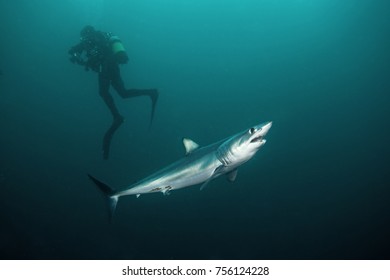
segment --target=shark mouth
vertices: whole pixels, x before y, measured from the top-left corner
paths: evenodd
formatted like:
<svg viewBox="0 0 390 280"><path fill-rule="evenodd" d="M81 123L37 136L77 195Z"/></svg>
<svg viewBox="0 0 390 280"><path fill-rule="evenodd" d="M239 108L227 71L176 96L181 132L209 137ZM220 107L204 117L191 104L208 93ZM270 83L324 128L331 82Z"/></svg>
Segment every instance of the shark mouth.
<svg viewBox="0 0 390 280"><path fill-rule="evenodd" d="M263 136L259 136L254 138L250 141L252 143L257 142L261 142L263 140Z"/></svg>

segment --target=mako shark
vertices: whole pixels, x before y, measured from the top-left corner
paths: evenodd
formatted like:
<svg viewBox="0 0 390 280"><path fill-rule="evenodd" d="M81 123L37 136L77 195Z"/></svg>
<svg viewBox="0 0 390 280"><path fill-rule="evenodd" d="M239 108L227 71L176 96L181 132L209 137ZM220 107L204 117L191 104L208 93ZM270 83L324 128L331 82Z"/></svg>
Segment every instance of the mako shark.
<svg viewBox="0 0 390 280"><path fill-rule="evenodd" d="M186 156L140 181L128 186L116 190L88 174L89 178L94 182L107 199L111 221L119 198L128 195L135 195L138 197L143 194L161 192L166 195L171 191L203 183L200 189L204 189L207 184L212 180L224 174L226 174L229 181L233 182L236 178L237 174L237 168L252 158L256 153L266 142L265 137L272 125L272 122L262 123L213 144L201 148L197 143L187 138L183 138L183 142L186 152Z"/></svg>

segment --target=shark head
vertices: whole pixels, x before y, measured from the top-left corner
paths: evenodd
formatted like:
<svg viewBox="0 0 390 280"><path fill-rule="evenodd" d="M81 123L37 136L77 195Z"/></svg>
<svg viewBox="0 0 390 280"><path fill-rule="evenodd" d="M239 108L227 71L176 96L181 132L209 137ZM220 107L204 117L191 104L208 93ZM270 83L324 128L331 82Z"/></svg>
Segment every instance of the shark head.
<svg viewBox="0 0 390 280"><path fill-rule="evenodd" d="M217 157L225 166L229 166L234 168L244 163L253 157L260 148L266 143L265 136L268 132L272 125L272 121L254 126L231 137L225 141L221 144L217 151Z"/></svg>

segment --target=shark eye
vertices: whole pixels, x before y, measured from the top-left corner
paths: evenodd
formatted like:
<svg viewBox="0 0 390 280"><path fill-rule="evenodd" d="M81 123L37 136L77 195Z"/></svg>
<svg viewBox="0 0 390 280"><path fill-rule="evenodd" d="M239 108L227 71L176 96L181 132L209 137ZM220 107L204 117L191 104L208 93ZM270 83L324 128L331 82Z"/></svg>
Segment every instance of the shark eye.
<svg viewBox="0 0 390 280"><path fill-rule="evenodd" d="M255 130L252 126L252 128L250 128L249 133L252 134L256 131Z"/></svg>

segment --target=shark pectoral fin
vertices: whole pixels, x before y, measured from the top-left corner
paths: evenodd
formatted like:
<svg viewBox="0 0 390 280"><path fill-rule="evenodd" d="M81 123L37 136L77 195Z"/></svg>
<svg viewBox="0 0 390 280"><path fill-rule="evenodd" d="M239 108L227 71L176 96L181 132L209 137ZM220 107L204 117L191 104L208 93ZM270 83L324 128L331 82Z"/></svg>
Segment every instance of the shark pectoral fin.
<svg viewBox="0 0 390 280"><path fill-rule="evenodd" d="M230 172L226 174L227 178L229 182L234 182L237 176L237 171L239 170L235 169Z"/></svg>
<svg viewBox="0 0 390 280"><path fill-rule="evenodd" d="M192 140L188 138L183 138L183 144L185 148L186 152L186 155L190 154L190 153L195 150L200 146L197 143Z"/></svg>
<svg viewBox="0 0 390 280"><path fill-rule="evenodd" d="M211 176L201 185L200 190L201 191L206 187L211 180L215 178L224 166L225 165L220 165L220 166L216 168Z"/></svg>
<svg viewBox="0 0 390 280"><path fill-rule="evenodd" d="M200 191L202 191L208 184L212 179L212 177L211 177L203 183L200 188Z"/></svg>

